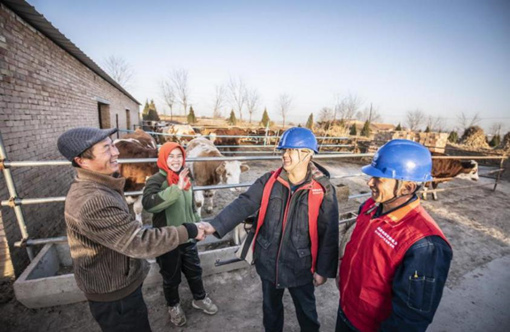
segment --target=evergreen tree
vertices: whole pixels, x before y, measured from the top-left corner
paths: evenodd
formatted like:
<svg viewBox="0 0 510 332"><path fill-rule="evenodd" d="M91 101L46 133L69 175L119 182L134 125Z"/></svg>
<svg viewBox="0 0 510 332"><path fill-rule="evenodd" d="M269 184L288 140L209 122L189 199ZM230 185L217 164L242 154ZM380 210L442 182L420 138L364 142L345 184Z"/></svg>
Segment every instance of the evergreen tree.
<svg viewBox="0 0 510 332"><path fill-rule="evenodd" d="M266 110L264 110L260 124L261 126L266 127L267 127L270 122L270 119L267 112L267 108L264 109Z"/></svg>
<svg viewBox="0 0 510 332"><path fill-rule="evenodd" d="M360 135L368 137L370 134L370 122L367 120L366 120L361 131Z"/></svg>
<svg viewBox="0 0 510 332"><path fill-rule="evenodd" d="M231 125L236 125L237 123L237 121L234 110L232 108L229 119L227 119L227 122Z"/></svg>
<svg viewBox="0 0 510 332"><path fill-rule="evenodd" d="M357 134L357 129L355 124L352 124L350 127L350 131L349 135L356 136Z"/></svg>
<svg viewBox="0 0 510 332"><path fill-rule="evenodd" d="M429 126L427 126L424 132L427 133L429 133L431 131Z"/></svg>
<svg viewBox="0 0 510 332"><path fill-rule="evenodd" d="M193 124L197 122L195 114L192 106L190 106L189 115L188 113L187 120L188 124Z"/></svg>
<svg viewBox="0 0 510 332"><path fill-rule="evenodd" d="M448 141L452 143L457 143L459 138L458 137L458 133L455 131L451 131L448 137Z"/></svg>
<svg viewBox="0 0 510 332"><path fill-rule="evenodd" d="M497 147L499 146L501 142L501 138L499 134L495 135L494 135L489 143L490 146L493 147Z"/></svg>
<svg viewBox="0 0 510 332"><path fill-rule="evenodd" d="M312 112L309 116L307 121L305 127L311 130L313 130L314 125L314 121L313 114Z"/></svg>
<svg viewBox="0 0 510 332"><path fill-rule="evenodd" d="M156 106L152 98L149 105L149 110L152 110L157 111Z"/></svg>
<svg viewBox="0 0 510 332"><path fill-rule="evenodd" d="M400 122L395 129L395 131L402 131L402 128Z"/></svg>
<svg viewBox="0 0 510 332"><path fill-rule="evenodd" d="M150 109L148 114L145 120L150 121L160 121L159 115L155 109Z"/></svg>
<svg viewBox="0 0 510 332"><path fill-rule="evenodd" d="M146 102L143 109L142 114L143 118L147 117L147 116L149 112L149 104L147 99L146 98Z"/></svg>

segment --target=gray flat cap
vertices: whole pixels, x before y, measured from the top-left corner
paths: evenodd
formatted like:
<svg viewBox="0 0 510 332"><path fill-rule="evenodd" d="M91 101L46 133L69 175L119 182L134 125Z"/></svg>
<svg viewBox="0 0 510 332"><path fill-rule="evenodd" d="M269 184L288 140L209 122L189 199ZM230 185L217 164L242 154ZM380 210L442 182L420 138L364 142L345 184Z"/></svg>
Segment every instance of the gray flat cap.
<svg viewBox="0 0 510 332"><path fill-rule="evenodd" d="M71 161L93 145L103 140L117 131L117 128L109 129L101 129L90 127L77 127L69 130L63 133L58 139L57 145L60 153L67 159Z"/></svg>

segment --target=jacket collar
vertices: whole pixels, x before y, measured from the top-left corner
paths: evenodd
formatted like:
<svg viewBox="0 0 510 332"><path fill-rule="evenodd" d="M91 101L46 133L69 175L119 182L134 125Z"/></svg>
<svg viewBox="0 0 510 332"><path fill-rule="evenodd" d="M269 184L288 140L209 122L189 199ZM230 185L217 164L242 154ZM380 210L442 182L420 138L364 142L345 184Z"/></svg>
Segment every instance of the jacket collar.
<svg viewBox="0 0 510 332"><path fill-rule="evenodd" d="M76 181L88 181L98 183L110 188L122 194L123 194L123 191L126 179L116 174L112 176L107 175L96 172L78 167L75 167L77 174Z"/></svg>
<svg viewBox="0 0 510 332"><path fill-rule="evenodd" d="M420 205L420 200L418 197L414 197L416 198L410 200L399 207L389 212L382 216L381 217L385 219L387 221L391 223L397 223L401 221L405 216L413 210Z"/></svg>

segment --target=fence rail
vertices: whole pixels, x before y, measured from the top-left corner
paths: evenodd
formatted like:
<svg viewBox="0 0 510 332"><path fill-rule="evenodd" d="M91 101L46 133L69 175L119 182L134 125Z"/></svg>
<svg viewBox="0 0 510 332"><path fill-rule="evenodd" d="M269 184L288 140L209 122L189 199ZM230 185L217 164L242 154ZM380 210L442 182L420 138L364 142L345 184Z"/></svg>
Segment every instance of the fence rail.
<svg viewBox="0 0 510 332"><path fill-rule="evenodd" d="M14 209L20 230L23 238L15 243L15 247L26 247L30 261L34 258L32 246L49 243L64 242L68 239L63 237L40 239L30 239L27 231L26 226L20 205L45 204L65 201L65 197L31 198L19 198L16 192L10 168L17 167L25 167L70 166L71 162L62 160L42 161L8 161L1 134L0 136L0 168L3 172L10 197L10 199L1 201L1 206L6 206ZM280 160L282 156L269 155L259 156L211 157L189 158L187 162L220 161L237 160L241 161L262 160ZM500 168L487 174L498 173L493 190L495 190L503 169L503 163L507 156L433 156L432 159L501 159ZM314 159L356 158L373 157L374 153L351 154L353 153L341 154L338 153L334 154L321 154L314 156ZM252 182L233 185L197 186L193 189L197 191L206 190L227 189L237 187L248 187L252 185ZM148 159L120 159L119 164L130 163L152 163L157 161L156 157ZM331 179L338 179L361 176L362 172L340 176L332 176ZM466 187L446 188L442 189L428 190L427 193L430 193L455 189L463 189L475 186L468 186ZM350 195L347 199L354 199L370 196L370 193L361 193L363 194ZM126 192L126 196L142 195L141 191L135 192ZM349 139L344 137L317 137L327 139ZM353 220L353 218L339 221L341 223ZM244 153L253 153L254 151L244 151ZM265 136L258 136L264 138L268 138ZM255 136L245 136L253 138ZM227 135L224 137L231 137Z"/></svg>

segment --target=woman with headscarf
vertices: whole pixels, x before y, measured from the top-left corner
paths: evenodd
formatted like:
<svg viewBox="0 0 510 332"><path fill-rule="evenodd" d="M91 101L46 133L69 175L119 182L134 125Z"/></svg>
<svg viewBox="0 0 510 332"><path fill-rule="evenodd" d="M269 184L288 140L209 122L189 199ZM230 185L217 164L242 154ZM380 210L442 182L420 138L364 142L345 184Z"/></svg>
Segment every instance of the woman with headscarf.
<svg viewBox="0 0 510 332"><path fill-rule="evenodd" d="M153 226L156 227L181 225L187 223L194 223L200 221L200 217L196 211L193 200L193 193L189 175L189 169L185 167L185 150L179 144L172 142L167 142L160 148L157 163L159 171L148 179L144 188L142 204L145 210L153 214ZM163 289L172 323L177 326L183 326L186 322L186 316L181 306L178 288L181 281L181 270L185 275L194 299L191 305L196 309L201 310L207 314L214 315L218 309L205 292L202 279L202 271L195 239L191 240L176 249L156 258L163 280Z"/></svg>

